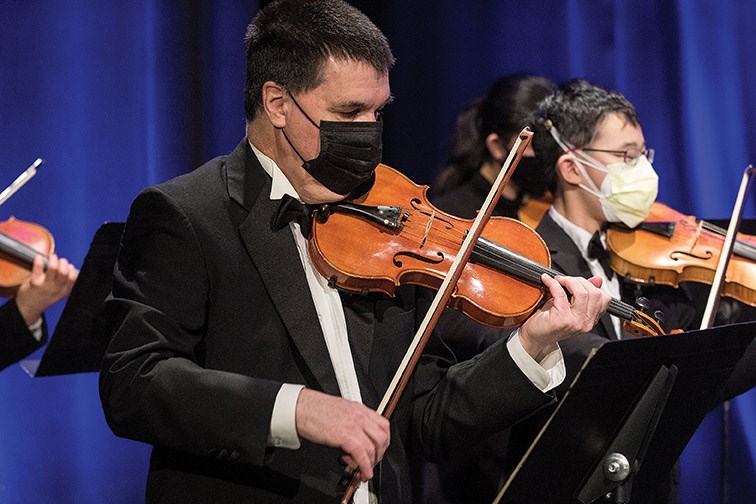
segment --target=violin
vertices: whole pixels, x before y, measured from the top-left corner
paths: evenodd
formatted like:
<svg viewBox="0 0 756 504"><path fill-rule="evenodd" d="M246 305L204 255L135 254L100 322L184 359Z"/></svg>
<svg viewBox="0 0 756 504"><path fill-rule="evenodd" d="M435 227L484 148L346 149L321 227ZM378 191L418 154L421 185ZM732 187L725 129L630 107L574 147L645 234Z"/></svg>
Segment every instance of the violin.
<svg viewBox="0 0 756 504"><path fill-rule="evenodd" d="M726 230L705 221L681 213L657 201L652 206L651 213L645 222L632 229L614 225L608 227L606 235L612 269L628 280L644 284L660 284L678 287L680 282L688 281L708 284L712 284L725 238ZM738 233L725 279L722 295L730 297L749 305L756 306L756 237Z"/></svg>
<svg viewBox="0 0 756 504"><path fill-rule="evenodd" d="M28 279L34 259L38 255L42 255L45 268L47 267L47 255L54 253L54 238L48 230L37 224L19 220L12 217L0 223L0 295L7 297L13 297L18 287Z"/></svg>
<svg viewBox="0 0 756 504"><path fill-rule="evenodd" d="M369 194L358 203L343 203L319 206L314 212L311 235L308 244L310 254L316 267L332 285L353 292L381 292L392 296L397 286L406 283L437 289L441 284L472 222L449 215L434 207L426 198L427 186L419 186L397 171L385 165L379 165L376 170L376 182ZM562 274L550 268L550 254L542 238L529 227L514 219L496 216L490 219L481 236L474 245L470 261L465 267L448 304L480 323L497 327L506 327L520 324L538 307L543 297L542 273L552 276ZM626 330L637 335L656 335L664 333L655 320L622 301L612 299L607 312L626 320Z"/></svg>
<svg viewBox="0 0 756 504"><path fill-rule="evenodd" d="M551 193L545 193L542 197L536 198L529 198L522 204L518 210L518 219L530 227L534 229L536 228L551 205L552 203L552 197Z"/></svg>

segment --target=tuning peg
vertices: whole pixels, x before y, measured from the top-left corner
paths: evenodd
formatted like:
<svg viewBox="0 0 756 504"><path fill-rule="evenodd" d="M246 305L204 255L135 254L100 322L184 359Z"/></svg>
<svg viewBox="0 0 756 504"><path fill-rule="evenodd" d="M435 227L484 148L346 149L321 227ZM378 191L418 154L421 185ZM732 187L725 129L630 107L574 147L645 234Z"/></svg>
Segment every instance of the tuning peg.
<svg viewBox="0 0 756 504"><path fill-rule="evenodd" d="M635 304L637 309L638 309L644 313L648 313L648 311L650 308L650 303L648 299L642 296L641 296L636 299L636 300Z"/></svg>

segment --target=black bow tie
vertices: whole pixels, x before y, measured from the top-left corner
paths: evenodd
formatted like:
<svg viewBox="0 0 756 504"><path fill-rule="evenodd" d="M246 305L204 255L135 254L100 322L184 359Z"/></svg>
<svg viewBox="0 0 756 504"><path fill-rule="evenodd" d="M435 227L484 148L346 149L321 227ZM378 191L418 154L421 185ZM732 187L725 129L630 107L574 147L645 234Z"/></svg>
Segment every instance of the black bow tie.
<svg viewBox="0 0 756 504"><path fill-rule="evenodd" d="M285 194L282 198L276 210L272 215L271 224L272 229L277 231L285 227L291 222L297 222L304 237L308 239L311 226L311 217L314 206L304 204L292 196Z"/></svg>
<svg viewBox="0 0 756 504"><path fill-rule="evenodd" d="M587 252L588 258L598 260L608 279L612 279L614 273L611 268L609 254L605 248L601 240L600 234L597 230L591 238L588 244Z"/></svg>

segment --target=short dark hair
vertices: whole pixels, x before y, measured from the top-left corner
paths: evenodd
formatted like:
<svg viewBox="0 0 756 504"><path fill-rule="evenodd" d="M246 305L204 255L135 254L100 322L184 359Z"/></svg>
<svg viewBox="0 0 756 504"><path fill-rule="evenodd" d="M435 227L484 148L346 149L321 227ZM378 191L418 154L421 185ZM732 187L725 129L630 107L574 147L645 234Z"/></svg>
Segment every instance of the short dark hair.
<svg viewBox="0 0 756 504"><path fill-rule="evenodd" d="M641 125L635 107L620 93L602 88L583 80L572 80L564 83L556 91L541 102L535 113L533 147L537 155L545 164L546 172L552 186L556 183L555 169L557 161L564 151L555 141L546 127L548 120L555 126L562 140L577 148L588 146L595 137L597 125L609 114L621 114L631 125Z"/></svg>
<svg viewBox="0 0 756 504"><path fill-rule="evenodd" d="M265 82L272 81L280 84L293 93L308 91L322 83L322 72L325 61L330 57L366 62L380 72L387 73L395 61L385 36L362 12L342 0L279 0L271 3L259 11L250 24L245 38L247 63L244 102L247 120L251 121L262 106L262 87Z"/></svg>
<svg viewBox="0 0 756 504"><path fill-rule="evenodd" d="M473 174L477 173L484 161L492 161L486 143L486 138L492 133L496 133L504 143L519 133L525 126L529 126L533 112L540 101L556 89L555 83L544 77L519 73L501 77L492 84L485 95L471 101L466 109L458 116L448 159L436 182L434 189L436 196L450 191L470 179Z"/></svg>

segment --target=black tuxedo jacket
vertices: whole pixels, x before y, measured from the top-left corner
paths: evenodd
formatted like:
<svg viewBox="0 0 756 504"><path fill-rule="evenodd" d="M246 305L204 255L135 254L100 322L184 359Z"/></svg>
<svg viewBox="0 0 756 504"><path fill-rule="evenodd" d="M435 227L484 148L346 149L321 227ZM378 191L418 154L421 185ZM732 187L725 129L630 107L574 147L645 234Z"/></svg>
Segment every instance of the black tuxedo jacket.
<svg viewBox="0 0 756 504"><path fill-rule="evenodd" d="M14 300L9 300L0 307L0 370L4 369L14 363L25 357L43 345L46 339L47 330L46 323L43 318L43 337L41 341L37 341L29 330L23 318L19 312Z"/></svg>
<svg viewBox="0 0 756 504"><path fill-rule="evenodd" d="M245 139L230 155L214 159L193 172L143 191L134 202L127 222L106 312L113 337L105 356L99 383L106 419L116 434L154 444L147 486L148 502L337 502L337 482L343 473L337 450L303 441L298 451L267 446L272 408L281 383L296 383L334 395L340 394L311 296L290 229L271 230L271 217L278 203L269 199L270 182ZM485 437L554 399L536 389L513 363L502 341L471 361L450 366L429 354L422 359L409 388L392 417L391 445L377 471L374 486L382 502L397 503L409 501L410 488L405 451L410 450L425 457L440 457L462 445ZM342 295L352 351L364 403L375 408L395 371L423 313L412 288L402 287L397 297Z"/></svg>
<svg viewBox="0 0 756 504"><path fill-rule="evenodd" d="M567 275L588 278L593 275L577 246L572 240L551 218L547 212L535 230L541 236L548 246L552 262L552 268L562 272ZM605 313L596 325L591 333L579 334L560 342L568 375L559 390L565 390L569 386L591 350L600 346L608 340L617 340L618 336L614 328L609 314Z"/></svg>

